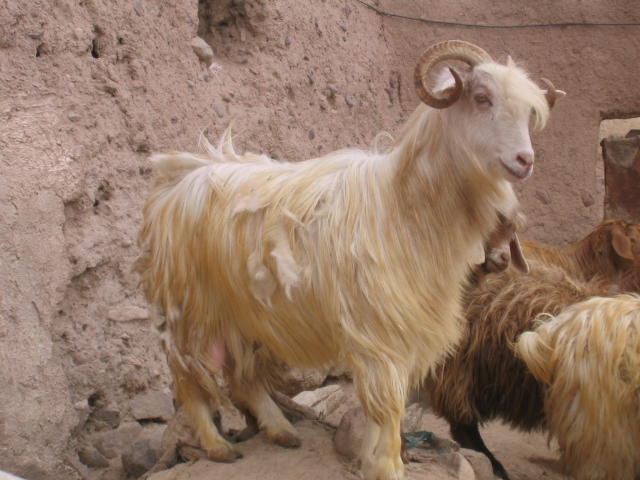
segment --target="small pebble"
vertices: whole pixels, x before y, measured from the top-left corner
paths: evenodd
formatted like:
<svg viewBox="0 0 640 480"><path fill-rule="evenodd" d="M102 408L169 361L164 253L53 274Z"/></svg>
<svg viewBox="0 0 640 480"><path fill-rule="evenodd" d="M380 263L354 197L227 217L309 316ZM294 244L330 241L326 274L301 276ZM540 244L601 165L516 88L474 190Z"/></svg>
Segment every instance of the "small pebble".
<svg viewBox="0 0 640 480"><path fill-rule="evenodd" d="M177 117L172 117L171 119L171 123L173 124L177 124L179 120Z"/></svg>
<svg viewBox="0 0 640 480"><path fill-rule="evenodd" d="M592 206L595 202L594 198L592 196L589 192L583 191L581 195L582 200L584 207L588 207Z"/></svg>
<svg viewBox="0 0 640 480"><path fill-rule="evenodd" d="M347 27L344 23L340 22L337 22L337 25L345 32L347 31Z"/></svg>
<svg viewBox="0 0 640 480"><path fill-rule="evenodd" d="M551 203L551 198L548 192L545 188L541 187L537 189L535 194L539 201L541 201L543 204L548 205Z"/></svg>
<svg viewBox="0 0 640 480"><path fill-rule="evenodd" d="M213 108L215 112L220 118L224 117L224 113L225 113L224 109L221 105L217 104L214 104Z"/></svg>
<svg viewBox="0 0 640 480"><path fill-rule="evenodd" d="M289 46L291 44L291 40L290 37L286 36L284 42L285 46Z"/></svg>
<svg viewBox="0 0 640 480"><path fill-rule="evenodd" d="M231 102L231 98L229 96L225 95L223 95L222 98L223 101L227 103Z"/></svg>
<svg viewBox="0 0 640 480"><path fill-rule="evenodd" d="M205 40L199 37L195 37L191 40L190 45L195 54L196 54L200 61L204 62L209 67L213 62L214 53L210 46L209 46Z"/></svg>
<svg viewBox="0 0 640 480"><path fill-rule="evenodd" d="M134 10L138 16L142 16L144 13L144 6L141 0L136 0L133 2L133 6Z"/></svg>
<svg viewBox="0 0 640 480"><path fill-rule="evenodd" d="M81 115L75 112L70 112L67 116L70 121L75 122L79 121L81 119Z"/></svg>
<svg viewBox="0 0 640 480"><path fill-rule="evenodd" d="M193 88L195 85L195 83L193 81L189 80L187 82L188 87L189 87Z"/></svg>
<svg viewBox="0 0 640 480"><path fill-rule="evenodd" d="M313 129L311 129L310 131L309 129L308 136L309 140L313 140L315 137L315 133Z"/></svg>
<svg viewBox="0 0 640 480"><path fill-rule="evenodd" d="M352 95L344 94L345 102L349 107L353 107L355 103L354 97Z"/></svg>
<svg viewBox="0 0 640 480"><path fill-rule="evenodd" d="M315 82L315 77L313 73L308 73L307 76L309 80L310 84L314 84Z"/></svg>

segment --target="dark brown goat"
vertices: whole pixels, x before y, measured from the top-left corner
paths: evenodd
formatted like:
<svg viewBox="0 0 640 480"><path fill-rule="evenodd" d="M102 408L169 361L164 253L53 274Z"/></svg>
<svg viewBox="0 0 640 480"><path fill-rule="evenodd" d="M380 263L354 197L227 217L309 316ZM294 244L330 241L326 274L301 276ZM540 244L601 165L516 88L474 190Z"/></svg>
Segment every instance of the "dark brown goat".
<svg viewBox="0 0 640 480"><path fill-rule="evenodd" d="M595 280L587 283L573 280L562 270L529 260L530 274L523 275L510 268L500 274L487 276L483 287L475 290L469 295L467 314L469 329L458 349L459 354L452 357L424 382L434 411L450 423L452 438L465 447L484 453L491 461L495 475L503 479L509 479L507 472L485 445L477 427L495 419L500 419L521 430L528 431L546 429L542 387L530 373L523 362L517 358L511 348L521 333L532 329L537 315L544 312L556 315L567 306L595 295L611 294L609 283Z"/></svg>
<svg viewBox="0 0 640 480"><path fill-rule="evenodd" d="M449 421L453 438L463 446L486 454L491 461L496 475L504 479L509 478L504 468L485 446L477 426L498 418L526 431L545 428L545 424L540 386L520 360L516 359L511 346L521 333L531 329L536 315L543 312L555 314L567 306L595 295L607 295L622 291L640 292L640 226L620 220L608 220L597 225L592 232L575 246L565 247L553 247L522 240L522 248L531 268L529 276L524 276L512 269L488 278L485 284L469 294L467 317L470 325L467 335L458 349L459 354L449 359L436 375L432 375L426 382L434 410Z"/></svg>

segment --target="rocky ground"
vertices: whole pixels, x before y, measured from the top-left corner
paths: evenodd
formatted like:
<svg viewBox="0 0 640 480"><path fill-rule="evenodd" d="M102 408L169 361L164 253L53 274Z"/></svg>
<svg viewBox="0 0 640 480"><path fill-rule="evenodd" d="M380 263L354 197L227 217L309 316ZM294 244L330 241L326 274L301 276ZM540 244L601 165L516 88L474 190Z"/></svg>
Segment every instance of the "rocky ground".
<svg viewBox="0 0 640 480"><path fill-rule="evenodd" d="M77 459L68 456L67 461L81 477L109 480L136 479L155 466L156 473L147 476L149 480L229 478L236 480L254 478L291 480L299 478L323 480L337 478L358 479L356 458L364 427L364 417L351 382L343 377L324 377L327 373L294 371L289 378L288 391L299 391L302 386L311 389L299 392L290 399L282 394L275 396L300 433L302 447L295 449L285 449L269 442L263 432L235 446L244 457L231 464L214 463L198 457L197 444L181 410L174 416L169 396L161 393L148 393L135 398L129 406L136 421L118 424L118 411L104 410L100 421L108 423L112 429L95 437L93 443L82 448ZM433 415L423 402L409 405L403 428L405 432L431 432L435 434L409 450L411 462L407 467L407 479L430 479L493 480L490 463L485 456L462 448L449 439L447 423ZM557 455L547 447L544 435L514 432L499 424L492 424L481 431L487 443L515 480L546 478L552 480L561 479ZM235 409L222 409L223 431L239 431L245 426L243 417ZM175 457L167 456L167 452L175 452Z"/></svg>

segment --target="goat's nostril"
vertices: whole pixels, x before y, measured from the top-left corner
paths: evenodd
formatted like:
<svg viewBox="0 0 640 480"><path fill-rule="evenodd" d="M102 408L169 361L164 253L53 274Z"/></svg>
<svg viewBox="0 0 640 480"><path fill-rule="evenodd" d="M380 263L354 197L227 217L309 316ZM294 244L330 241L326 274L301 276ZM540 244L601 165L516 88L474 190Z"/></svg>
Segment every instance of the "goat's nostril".
<svg viewBox="0 0 640 480"><path fill-rule="evenodd" d="M506 263L510 262L510 254L505 252L501 253L500 257L503 262Z"/></svg>
<svg viewBox="0 0 640 480"><path fill-rule="evenodd" d="M530 167L533 163L533 158L527 155L518 155L517 157L517 161L521 166L526 167Z"/></svg>

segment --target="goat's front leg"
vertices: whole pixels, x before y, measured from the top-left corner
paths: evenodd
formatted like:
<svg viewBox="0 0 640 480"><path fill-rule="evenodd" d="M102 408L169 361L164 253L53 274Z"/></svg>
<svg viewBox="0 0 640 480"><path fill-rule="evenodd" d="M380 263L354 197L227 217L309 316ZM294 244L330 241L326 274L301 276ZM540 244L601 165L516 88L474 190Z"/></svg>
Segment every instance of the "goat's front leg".
<svg viewBox="0 0 640 480"><path fill-rule="evenodd" d="M398 375L399 369L395 368L390 360L378 359L372 362L363 362L369 367L359 372L354 368L354 381L367 419L367 423L360 454L359 462L364 480L401 480L404 476L404 466L401 456L401 423L405 413L405 403L407 387L407 380Z"/></svg>

